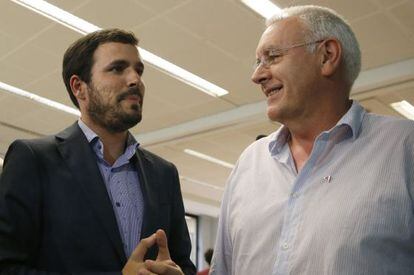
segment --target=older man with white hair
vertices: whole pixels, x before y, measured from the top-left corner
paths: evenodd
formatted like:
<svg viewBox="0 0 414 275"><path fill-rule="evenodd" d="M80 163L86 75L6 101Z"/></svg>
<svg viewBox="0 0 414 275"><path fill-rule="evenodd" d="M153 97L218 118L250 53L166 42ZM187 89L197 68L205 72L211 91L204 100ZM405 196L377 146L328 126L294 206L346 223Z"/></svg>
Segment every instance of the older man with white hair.
<svg viewBox="0 0 414 275"><path fill-rule="evenodd" d="M251 80L259 85L267 99L267 114L269 118L282 124L281 128L268 136L253 143L242 153L228 181L222 204L218 233L211 271L212 275L243 274L347 274L414 274L414 217L413 213L414 181L414 121L368 114L357 102L349 99L352 86L360 71L361 59L358 43L349 25L335 12L327 8L312 6L297 6L282 10L281 14L270 19L257 47L255 67Z"/></svg>

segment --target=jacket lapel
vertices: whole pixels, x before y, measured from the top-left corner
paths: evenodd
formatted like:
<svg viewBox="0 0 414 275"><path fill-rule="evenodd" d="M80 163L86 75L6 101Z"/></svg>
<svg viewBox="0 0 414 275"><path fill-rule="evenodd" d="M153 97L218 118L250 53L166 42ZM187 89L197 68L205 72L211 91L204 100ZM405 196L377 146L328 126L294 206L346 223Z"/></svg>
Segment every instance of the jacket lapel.
<svg viewBox="0 0 414 275"><path fill-rule="evenodd" d="M158 204L160 200L160 195L162 191L160 188L160 184L158 179L159 175L159 170L157 173L156 163L146 152L138 148L136 154L136 166L139 172L138 172L142 194L144 199L144 214L141 234L141 238L145 238L149 236L154 233L158 228L159 219L157 210Z"/></svg>
<svg viewBox="0 0 414 275"><path fill-rule="evenodd" d="M77 123L74 124L57 135L56 136L58 149L65 160L75 180L76 184L79 184L84 191L88 200L90 201L91 207L96 213L103 226L115 248L120 258L121 262L125 262L126 258L116 219L109 196L107 191L98 166L97 166L95 154L89 145L87 140Z"/></svg>

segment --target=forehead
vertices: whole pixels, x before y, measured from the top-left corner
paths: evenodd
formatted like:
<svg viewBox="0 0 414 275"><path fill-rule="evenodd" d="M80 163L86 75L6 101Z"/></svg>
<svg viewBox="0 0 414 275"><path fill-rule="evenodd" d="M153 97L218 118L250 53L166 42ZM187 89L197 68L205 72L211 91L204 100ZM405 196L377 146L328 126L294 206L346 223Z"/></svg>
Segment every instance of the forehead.
<svg viewBox="0 0 414 275"><path fill-rule="evenodd" d="M94 61L94 65L104 65L110 63L115 60L124 60L132 63L141 62L141 58L140 58L138 50L136 46L129 44L122 43L116 42L108 42L98 46L94 53L93 57Z"/></svg>
<svg viewBox="0 0 414 275"><path fill-rule="evenodd" d="M303 22L302 24L297 17L293 17L291 18L283 19L269 26L263 33L260 39L256 50L256 54L258 54L269 48L274 47L281 47L289 45L293 43L298 43L304 40L304 29Z"/></svg>

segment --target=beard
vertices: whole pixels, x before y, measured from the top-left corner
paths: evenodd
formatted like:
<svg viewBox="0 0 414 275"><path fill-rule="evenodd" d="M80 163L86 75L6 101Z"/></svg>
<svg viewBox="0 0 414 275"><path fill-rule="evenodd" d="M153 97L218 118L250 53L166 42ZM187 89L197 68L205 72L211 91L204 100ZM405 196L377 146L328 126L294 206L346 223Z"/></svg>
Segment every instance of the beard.
<svg viewBox="0 0 414 275"><path fill-rule="evenodd" d="M87 112L92 120L101 127L112 133L116 133L123 132L131 128L140 122L142 118L142 112L140 104L136 103L129 106L122 106L122 101L131 95L136 95L140 97L142 103L142 96L138 87L134 87L122 92L114 98L110 98L111 92L96 88L92 83L88 91L90 99ZM108 95L107 100L103 99L105 95ZM129 108L129 110L125 110L124 108Z"/></svg>

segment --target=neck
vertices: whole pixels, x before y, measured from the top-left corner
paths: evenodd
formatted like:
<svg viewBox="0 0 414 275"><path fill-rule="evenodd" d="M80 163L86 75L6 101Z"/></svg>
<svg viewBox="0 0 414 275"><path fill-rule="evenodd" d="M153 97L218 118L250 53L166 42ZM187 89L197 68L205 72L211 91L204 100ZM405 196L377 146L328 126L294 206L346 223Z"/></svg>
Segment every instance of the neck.
<svg viewBox="0 0 414 275"><path fill-rule="evenodd" d="M118 157L122 155L125 149L126 144L128 135L128 131L118 132L114 133L109 131L103 127L94 123L90 120L81 116L82 121L92 130L98 135L100 139L103 144L104 149L103 154L105 161L112 165L118 158Z"/></svg>
<svg viewBox="0 0 414 275"><path fill-rule="evenodd" d="M288 122L284 125L289 129L290 135L289 144L296 167L299 172L309 158L312 151L315 140L323 131L326 131L334 127L341 118L349 109L352 103L348 100L342 104L332 104L325 108L320 107L319 111L313 115L309 115L302 119Z"/></svg>

